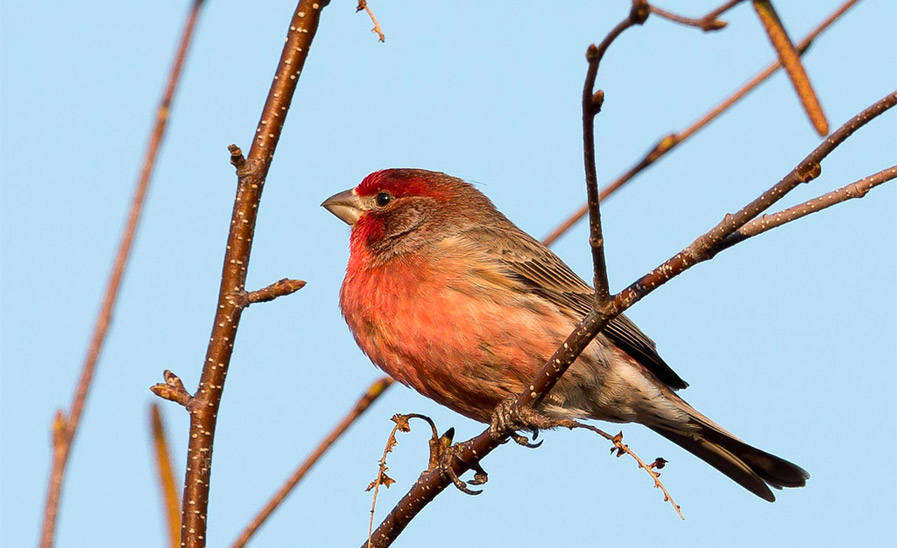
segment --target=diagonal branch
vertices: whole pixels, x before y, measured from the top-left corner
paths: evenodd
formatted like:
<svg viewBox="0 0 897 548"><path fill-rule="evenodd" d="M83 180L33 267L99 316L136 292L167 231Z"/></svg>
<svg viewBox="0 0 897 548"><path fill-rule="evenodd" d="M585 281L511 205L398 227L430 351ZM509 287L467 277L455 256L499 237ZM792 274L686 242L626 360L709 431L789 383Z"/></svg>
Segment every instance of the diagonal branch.
<svg viewBox="0 0 897 548"><path fill-rule="evenodd" d="M774 228L848 200L862 198L873 188L893 179L897 178L897 164L842 187L834 191L773 214L763 215L747 223L735 232L727 237L722 244L722 249L726 249L748 238L758 235Z"/></svg>
<svg viewBox="0 0 897 548"><path fill-rule="evenodd" d="M168 532L169 548L177 548L180 542L180 509L179 500L180 494L175 482L172 463L166 433L158 403L153 403L150 408L150 418L156 464L160 489L159 490L163 504Z"/></svg>
<svg viewBox="0 0 897 548"><path fill-rule="evenodd" d="M286 498L308 472L339 438L394 382L390 377L382 377L371 385L347 414L320 443L317 447L296 470L264 507L253 519L231 546L231 548L243 548L249 540Z"/></svg>
<svg viewBox="0 0 897 548"><path fill-rule="evenodd" d="M817 96L813 89L808 76L800 60L800 55L790 39L770 0L753 0L752 4L778 56L781 63L784 67L811 122L820 136L825 136L828 132L829 126Z"/></svg>
<svg viewBox="0 0 897 548"><path fill-rule="evenodd" d="M697 239L677 254L614 296L607 313L600 313L593 308L582 320L546 363L525 391L518 396L516 404L519 409L529 407L546 394L587 345L612 319L668 281L698 263L709 260L725 247L726 239L800 183L812 180L819 172L819 163L855 131L897 104L897 91L880 100L847 122L820 145L779 182L755 200L734 214L728 215L715 227ZM388 547L413 518L430 502L451 483L446 474L435 470L424 472L374 532L370 546ZM451 465L454 473L460 475L477 465L489 453L500 445L500 441L488 427L483 433L458 445Z"/></svg>
<svg viewBox="0 0 897 548"><path fill-rule="evenodd" d="M600 200L604 200L658 160L691 137L765 81L783 65L777 60L771 64L728 97L685 129L678 133L672 133L660 139L656 145L627 171L601 190L599 196ZM796 46L801 55L807 51L814 40L860 0L848 0L805 36ZM569 230L588 213L588 204L585 203L542 240L547 247Z"/></svg>
<svg viewBox="0 0 897 548"><path fill-rule="evenodd" d="M167 84L156 110L156 119L150 135L125 226L107 284L106 289L69 412L58 411L53 426L53 456L44 509L40 548L49 548L53 546L63 481L70 453L93 378L94 373L111 321L112 314L142 211L150 180L166 129L172 104L203 0L194 0L184 25Z"/></svg>

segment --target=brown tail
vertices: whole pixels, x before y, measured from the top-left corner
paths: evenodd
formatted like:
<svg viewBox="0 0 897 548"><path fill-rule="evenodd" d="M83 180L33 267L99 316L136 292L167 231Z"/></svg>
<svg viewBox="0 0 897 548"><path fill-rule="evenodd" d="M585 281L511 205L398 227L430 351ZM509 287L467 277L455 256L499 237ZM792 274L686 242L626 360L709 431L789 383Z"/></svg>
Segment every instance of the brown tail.
<svg viewBox="0 0 897 548"><path fill-rule="evenodd" d="M691 425L695 429L674 428L669 426L651 425L653 430L699 457L742 486L756 495L772 503L776 499L769 486L779 489L786 487L803 487L810 475L799 466L744 443L713 423L701 417L693 417Z"/></svg>

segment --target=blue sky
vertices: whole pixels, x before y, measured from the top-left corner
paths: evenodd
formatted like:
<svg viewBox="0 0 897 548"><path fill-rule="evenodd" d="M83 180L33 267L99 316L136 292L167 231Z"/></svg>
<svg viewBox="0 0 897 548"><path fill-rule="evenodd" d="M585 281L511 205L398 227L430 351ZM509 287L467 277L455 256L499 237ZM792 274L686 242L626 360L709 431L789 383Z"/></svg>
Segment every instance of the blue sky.
<svg viewBox="0 0 897 548"><path fill-rule="evenodd" d="M638 425L623 427L627 442L644 457L670 460L662 476L687 518L682 523L631 461L609 458L607 443L582 433L550 432L540 450L503 446L482 462L491 479L479 498L446 491L411 524L395 546L449 546L466 537L474 547L514 542L522 546L599 544L715 546L885 544L895 538L897 481L888 466L897 451L895 187L890 182L869 195L756 238L688 272L634 307L628 314L657 342L660 353L692 386L682 394L694 406L752 444L800 464L813 475L806 489L784 491L772 505L755 498L707 465ZM385 166L442 170L478 183L508 217L539 238L584 201L579 102L588 43L599 41L626 13L628 2L433 3L372 1L388 41L380 45L352 1L326 7L265 188L249 275L250 289L288 276L309 281L297 295L249 308L243 318L222 405L214 456L209 537L211 545L226 545L379 373L353 343L337 308L337 294L348 254L348 228L318 206L323 199ZM0 545L25 547L36 542L49 464L49 427L55 409L69 404L187 2L2 2L0 196L2 323L0 406ZM232 142L248 149L294 4L278 0L256 7L232 1L209 1L200 22L103 356L69 467L58 530L58 547L116 544L163 547L164 534L148 439L149 388L170 368L195 388L212 320L235 181L226 148ZM604 204L610 285L618 291L777 181L819 142L781 74ZM598 78L607 100L597 122L599 175L605 183L626 169L661 136L684 127L769 62L774 54L747 3L731 12L727 30L709 35L655 18L623 35L606 56ZM354 546L366 539L371 481L395 412L422 412L467 439L483 427L396 386L334 448L254 540L257 546ZM804 60L833 128L897 87L894 2L865 0L816 42ZM862 130L823 164L823 176L786 198L789 206L894 164L897 146L893 111ZM380 495L376 517L384 515L412 483L426 462L426 427L401 437L388 465L397 484ZM778 5L791 37L799 38L837 6L834 1ZM583 277L591 279L586 228L580 225L553 248ZM181 477L187 436L184 410L169 402L162 405ZM699 15L715 4L701 1L682 8Z"/></svg>

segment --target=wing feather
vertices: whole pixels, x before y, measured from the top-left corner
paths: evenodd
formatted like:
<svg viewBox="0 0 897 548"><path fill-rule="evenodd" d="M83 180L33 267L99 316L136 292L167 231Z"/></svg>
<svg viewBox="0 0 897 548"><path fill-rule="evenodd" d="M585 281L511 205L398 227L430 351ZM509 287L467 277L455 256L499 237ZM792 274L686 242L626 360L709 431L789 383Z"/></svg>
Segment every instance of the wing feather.
<svg viewBox="0 0 897 548"><path fill-rule="evenodd" d="M508 226L478 226L466 231L465 236L480 242L500 242L500 248L489 248L488 253L505 269L508 275L516 278L533 291L561 307L573 310L584 317L592 307L593 289L567 266L556 254L508 221ZM658 355L654 341L646 335L625 315L621 314L609 323L603 334L672 389L685 389L689 385Z"/></svg>

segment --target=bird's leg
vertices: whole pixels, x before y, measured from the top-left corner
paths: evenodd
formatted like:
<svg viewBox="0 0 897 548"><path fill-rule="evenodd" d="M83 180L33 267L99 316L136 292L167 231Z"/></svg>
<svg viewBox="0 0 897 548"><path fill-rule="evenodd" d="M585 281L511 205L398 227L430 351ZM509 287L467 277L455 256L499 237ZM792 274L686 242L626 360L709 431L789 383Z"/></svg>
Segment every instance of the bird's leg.
<svg viewBox="0 0 897 548"><path fill-rule="evenodd" d="M535 448L540 446L543 442L533 443L538 437L539 429L547 429L563 425L563 421L556 421L549 418L528 407L520 409L516 403L516 396L510 396L502 401L493 412L490 428L490 432L494 439L503 440L508 436L520 445L530 448ZM529 430L533 435L531 440L518 432L520 430Z"/></svg>

